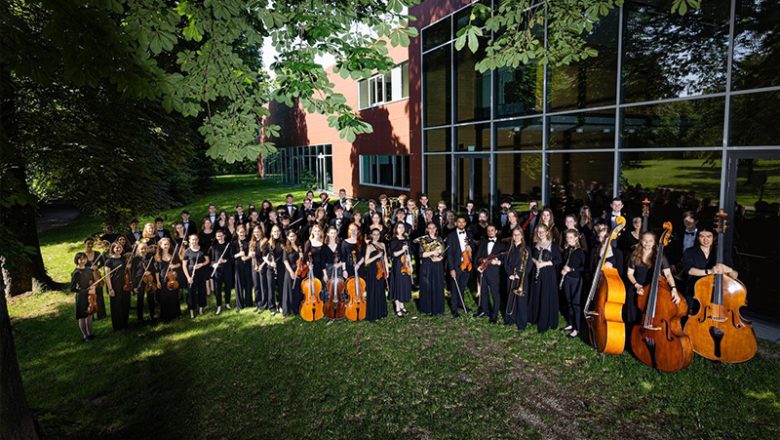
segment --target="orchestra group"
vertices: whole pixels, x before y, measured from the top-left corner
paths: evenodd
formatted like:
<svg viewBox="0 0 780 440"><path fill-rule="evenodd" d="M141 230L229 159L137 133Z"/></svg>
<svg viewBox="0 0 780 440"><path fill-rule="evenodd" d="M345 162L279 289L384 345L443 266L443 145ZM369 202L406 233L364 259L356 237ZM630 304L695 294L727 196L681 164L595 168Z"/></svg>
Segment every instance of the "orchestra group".
<svg viewBox="0 0 780 440"><path fill-rule="evenodd" d="M405 195L354 202L343 189L332 203L327 193L308 193L300 205L290 193L276 209L270 201L219 211L214 204L196 223L185 209L169 232L162 217L142 226L135 219L123 235L107 225L103 234L85 239L83 252L76 253L70 289L76 293L76 314L84 341L92 340L91 320L108 317L104 294L108 294L113 330L127 328L133 295L138 322L170 321L181 315L180 301L185 300L190 319L203 314L210 294L216 298L216 315L231 309L299 316L306 321L321 319L377 320L387 317L389 300L398 319L410 313L407 306L413 299L420 314L444 315L449 292L449 311L456 319L463 313L523 329L530 323L540 332L559 328L559 314L564 316L567 335L590 341L599 352L618 354L627 348L646 364L666 372L686 367L693 351L715 360L738 362L751 358L749 336L755 341L752 327L738 315L746 292L721 245L725 213L714 219L697 219L695 211L683 213L684 230L675 232L667 221L659 232L648 230L649 203L627 218L621 198L613 198L610 208L596 214L587 205L561 219L554 218L552 210L530 201L527 211L514 211L511 200L503 200L496 215L468 201L463 212L454 212L443 200L430 207L427 194L420 194L416 200ZM676 366L669 364L667 351L680 356ZM733 294L741 285L742 303ZM473 298L477 310L467 307Z"/></svg>

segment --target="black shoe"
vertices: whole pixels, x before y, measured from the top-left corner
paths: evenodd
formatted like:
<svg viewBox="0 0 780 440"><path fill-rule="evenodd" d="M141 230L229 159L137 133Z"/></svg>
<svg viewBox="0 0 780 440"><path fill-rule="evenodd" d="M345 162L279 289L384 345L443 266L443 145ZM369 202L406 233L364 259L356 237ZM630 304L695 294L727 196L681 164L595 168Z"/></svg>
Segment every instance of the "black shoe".
<svg viewBox="0 0 780 440"><path fill-rule="evenodd" d="M481 311L480 311L473 314L473 317L478 318L480 318L486 316L486 313Z"/></svg>
<svg viewBox="0 0 780 440"><path fill-rule="evenodd" d="M460 318L460 313L456 311L452 313L453 318L457 319Z"/></svg>
<svg viewBox="0 0 780 440"><path fill-rule="evenodd" d="M497 319L495 318L490 318L489 321L490 324L497 324Z"/></svg>
<svg viewBox="0 0 780 440"><path fill-rule="evenodd" d="M91 334L87 336L87 339L91 341L92 340L93 340L95 336L94 334Z"/></svg>

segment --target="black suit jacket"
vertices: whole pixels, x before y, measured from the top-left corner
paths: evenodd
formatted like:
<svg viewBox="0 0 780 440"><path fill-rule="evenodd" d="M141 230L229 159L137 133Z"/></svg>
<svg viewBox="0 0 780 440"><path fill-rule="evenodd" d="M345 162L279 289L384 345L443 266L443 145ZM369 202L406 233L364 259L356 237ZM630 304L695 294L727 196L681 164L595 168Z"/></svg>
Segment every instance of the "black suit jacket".
<svg viewBox="0 0 780 440"><path fill-rule="evenodd" d="M282 210L289 215L291 221L292 221L296 220L299 216L299 208L295 205L293 204L291 205L292 209L292 214L290 211L287 204L282 204L277 206L277 211Z"/></svg>
<svg viewBox="0 0 780 440"><path fill-rule="evenodd" d="M447 253L447 261L449 269L461 270L459 268L462 261L462 253L458 237L458 230L454 229L447 237L447 244L448 248ZM467 228L466 231L466 243L473 245L472 237Z"/></svg>
<svg viewBox="0 0 780 440"><path fill-rule="evenodd" d="M185 228L186 236L188 237L192 234L197 234L197 228L195 224L191 219L186 226L185 224Z"/></svg>
<svg viewBox="0 0 780 440"><path fill-rule="evenodd" d="M478 265L482 258L484 258L489 255L487 247L488 247L489 240L486 236L480 245L476 253L475 261ZM496 240L491 253L495 254L504 251L507 247L501 242L499 236L494 239ZM494 265L489 265L483 274L498 275L500 271L500 266Z"/></svg>

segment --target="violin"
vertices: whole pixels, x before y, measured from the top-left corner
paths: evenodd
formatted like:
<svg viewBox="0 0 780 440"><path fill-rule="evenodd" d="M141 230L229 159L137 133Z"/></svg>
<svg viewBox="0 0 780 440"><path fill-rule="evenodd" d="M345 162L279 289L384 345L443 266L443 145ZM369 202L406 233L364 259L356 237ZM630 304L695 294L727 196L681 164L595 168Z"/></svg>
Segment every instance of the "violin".
<svg viewBox="0 0 780 440"><path fill-rule="evenodd" d="M615 219L616 225L604 242L600 251L600 258L584 308L586 321L589 329L590 340L597 352L618 355L624 351L626 335L625 325L622 318L622 310L626 301L626 293L625 286L616 268L605 266L612 244L618 237L625 227L626 221L623 216L619 216ZM592 311L590 307L595 298L595 306Z"/></svg>
<svg viewBox="0 0 780 440"><path fill-rule="evenodd" d="M366 316L366 308L364 305L363 295L366 288L365 280L359 276L355 250L353 250L352 255L355 275L349 278L346 282L346 288L348 295L348 300L346 305L345 314L346 318L352 321L364 320Z"/></svg>
<svg viewBox="0 0 780 440"><path fill-rule="evenodd" d="M309 265L311 261L311 251L308 254L308 260L304 260L303 257L299 257L296 263L296 267L295 276L297 278L301 278L306 277L309 272Z"/></svg>
<svg viewBox="0 0 780 440"><path fill-rule="evenodd" d="M631 334L631 346L635 356L642 362L651 367L664 372L676 372L689 366L693 358L693 351L690 337L683 333L680 320L687 312L687 306L684 300L677 305L672 301L671 288L666 279L662 274L661 265L663 258L663 249L668 244L672 229L672 223L667 221L663 226L664 230L659 241L651 284L643 288L644 292L649 292L642 295L637 295L637 302L643 317L642 324L634 327Z"/></svg>
<svg viewBox="0 0 780 440"><path fill-rule="evenodd" d="M157 285L154 279L154 278L153 274L149 273L145 273L143 276L143 282L145 286L145 291L148 292L153 292L157 291Z"/></svg>
<svg viewBox="0 0 780 440"><path fill-rule="evenodd" d="M337 264L334 264L332 270L332 275L326 284L326 288L328 297L324 305L324 314L331 319L341 319L345 317L345 310L346 302L341 300L345 287L344 283L337 273Z"/></svg>
<svg viewBox="0 0 780 440"><path fill-rule="evenodd" d="M97 299L96 290L97 284L90 287L88 291L88 302L87 313L91 315L97 312L97 306L96 297Z"/></svg>
<svg viewBox="0 0 780 440"><path fill-rule="evenodd" d="M314 277L313 270L307 270L308 276L308 280L302 283L301 288L303 295L303 299L301 303L299 311L302 319L309 322L321 319L324 315L323 301L320 296L322 289L322 283L318 278ZM309 252L309 264L311 264L311 252Z"/></svg>
<svg viewBox="0 0 780 440"><path fill-rule="evenodd" d="M482 271L486 270L495 260L507 254L508 251L500 251L502 252L494 253L490 254L480 259L479 260L478 269Z"/></svg>
<svg viewBox="0 0 780 440"><path fill-rule="evenodd" d="M124 273L124 280L123 289L124 291L129 292L133 290L132 282L129 269L127 267Z"/></svg>
<svg viewBox="0 0 780 440"><path fill-rule="evenodd" d="M755 333L751 322L743 319L740 313L740 308L746 305L747 290L743 283L722 273L714 273L701 278L694 284L694 298L699 304L698 312L687 321L684 332L691 338L694 352L710 360L732 363L746 362L755 355L757 348ZM727 226L726 213L722 208L716 215L715 221L718 237L716 262L723 265L724 243L724 234Z"/></svg>
<svg viewBox="0 0 780 440"><path fill-rule="evenodd" d="M401 270L402 274L405 274L411 276L413 275L413 268L407 241L406 249L400 259L401 266ZM404 238L405 242L408 236L405 233Z"/></svg>
<svg viewBox="0 0 780 440"><path fill-rule="evenodd" d="M176 272L177 271L168 271L166 278L166 288L169 290L175 290L179 288L178 276Z"/></svg>
<svg viewBox="0 0 780 440"><path fill-rule="evenodd" d="M460 265L460 269L465 272L469 272L473 269L472 260L472 251L470 246L467 242L465 250L462 253L462 261Z"/></svg>

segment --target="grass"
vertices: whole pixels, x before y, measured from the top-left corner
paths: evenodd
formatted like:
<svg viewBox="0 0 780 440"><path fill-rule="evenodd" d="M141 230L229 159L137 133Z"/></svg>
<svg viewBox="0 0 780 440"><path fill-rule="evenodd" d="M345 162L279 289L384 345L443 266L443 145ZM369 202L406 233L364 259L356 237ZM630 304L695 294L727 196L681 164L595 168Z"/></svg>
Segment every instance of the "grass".
<svg viewBox="0 0 780 440"><path fill-rule="evenodd" d="M72 294L49 292L10 299L9 307L28 398L47 438L446 438L450 439L499 438L779 438L780 422L780 347L761 340L759 354L748 363L737 365L716 364L697 356L690 368L675 374L659 374L629 356L600 356L581 340L570 340L557 330L538 335L532 327L522 332L470 318L426 317L392 318L374 323L327 322L305 323L296 318L229 312L215 317L213 296L206 316L155 326L135 326L118 334L111 331L109 319L95 324L97 339L88 345L81 342L74 318ZM234 191L231 184L252 180L236 176L220 181L214 191L193 205L205 207L206 200L244 200L260 197L255 191L283 196L288 190L254 182ZM89 225L75 226L70 236L63 230L44 235L46 257L54 259L60 244L76 242Z"/></svg>

